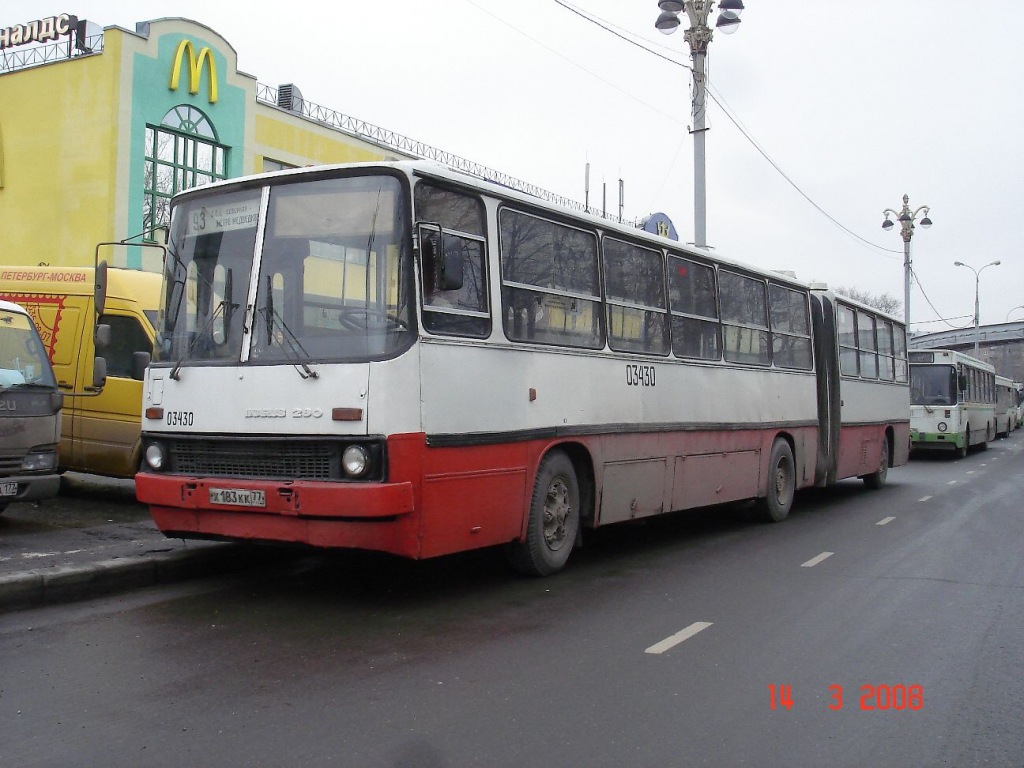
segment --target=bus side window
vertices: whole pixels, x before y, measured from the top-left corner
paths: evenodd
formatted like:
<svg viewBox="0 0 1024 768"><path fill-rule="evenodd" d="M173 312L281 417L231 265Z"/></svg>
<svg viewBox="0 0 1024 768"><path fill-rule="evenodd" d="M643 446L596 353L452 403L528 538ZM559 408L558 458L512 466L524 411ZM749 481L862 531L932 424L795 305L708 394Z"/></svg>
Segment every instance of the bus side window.
<svg viewBox="0 0 1024 768"><path fill-rule="evenodd" d="M761 365L771 365L771 350L769 342L766 285L762 279L742 275L725 270L719 270L719 279L724 342L724 356L727 361Z"/></svg>
<svg viewBox="0 0 1024 768"><path fill-rule="evenodd" d="M484 209L480 198L421 181L416 186L414 194L420 246L420 263L422 286L423 326L429 333L461 336L486 337L491 333ZM456 274L456 267L461 267L461 275Z"/></svg>
<svg viewBox="0 0 1024 768"><path fill-rule="evenodd" d="M662 354L668 354L669 342L665 297L663 256L661 252L610 238L604 238L603 245L609 345L613 350Z"/></svg>
<svg viewBox="0 0 1024 768"><path fill-rule="evenodd" d="M603 348L604 344L598 261L597 236L592 231L555 222L504 207L499 213L502 287L502 306L506 336L511 340L595 349Z"/></svg>
<svg viewBox="0 0 1024 768"><path fill-rule="evenodd" d="M772 358L775 365L781 367L808 370L812 368L812 361L808 299L806 293L769 282L769 315L772 333Z"/></svg>
<svg viewBox="0 0 1024 768"><path fill-rule="evenodd" d="M670 254L668 276L669 296L672 315L672 350L675 357L714 360L721 360L722 348L714 267Z"/></svg>

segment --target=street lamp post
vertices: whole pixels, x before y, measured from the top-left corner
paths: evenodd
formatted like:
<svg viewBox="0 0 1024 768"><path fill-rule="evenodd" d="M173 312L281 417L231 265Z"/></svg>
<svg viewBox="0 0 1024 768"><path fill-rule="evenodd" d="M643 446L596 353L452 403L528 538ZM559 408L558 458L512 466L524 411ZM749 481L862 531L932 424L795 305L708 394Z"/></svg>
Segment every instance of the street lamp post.
<svg viewBox="0 0 1024 768"><path fill-rule="evenodd" d="M1001 261L997 260L987 264L976 270L972 266L960 261L954 261L954 265L966 267L972 271L975 275L976 281L974 322L974 356L977 358L979 354L979 292L980 274L986 267L1000 265Z"/></svg>
<svg viewBox="0 0 1024 768"><path fill-rule="evenodd" d="M1008 322L1010 317L1010 314L1014 311L1018 309L1024 309L1024 305L1018 305L1018 306L1011 308L1011 310L1007 313L1006 317L1006 321Z"/></svg>
<svg viewBox="0 0 1024 768"><path fill-rule="evenodd" d="M694 245L706 248L706 177L705 172L706 90L705 62L708 44L712 41L712 30L706 22L715 4L712 0L659 0L658 5L662 12L655 23L656 28L664 34L672 34L681 24L678 14L685 10L690 24L685 34L693 63L692 125L691 132L694 138ZM734 32L740 22L739 15L744 7L742 0L721 0L718 4L720 11L715 27L725 33Z"/></svg>
<svg viewBox="0 0 1024 768"><path fill-rule="evenodd" d="M883 211L885 218L881 227L888 232L895 225L889 217L891 215L896 216L901 226L901 236L904 242L904 313L906 329L910 332L910 290L912 270L911 266L910 245L914 230L914 222L917 218L918 214L923 212L924 216L920 221L921 228L928 229L933 224L928 216L929 206L921 206L911 213L909 206L909 197L905 194L903 198L903 206L899 212L888 208Z"/></svg>

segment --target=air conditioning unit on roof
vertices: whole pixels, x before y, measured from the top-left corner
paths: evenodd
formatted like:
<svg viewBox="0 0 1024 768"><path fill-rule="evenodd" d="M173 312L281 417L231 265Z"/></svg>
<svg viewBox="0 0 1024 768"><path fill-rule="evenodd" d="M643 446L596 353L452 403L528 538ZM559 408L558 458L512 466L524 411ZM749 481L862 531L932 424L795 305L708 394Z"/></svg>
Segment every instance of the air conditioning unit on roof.
<svg viewBox="0 0 1024 768"><path fill-rule="evenodd" d="M303 110L303 98L301 92L298 87L293 84L285 84L278 87L277 102L277 106L297 113L302 114Z"/></svg>

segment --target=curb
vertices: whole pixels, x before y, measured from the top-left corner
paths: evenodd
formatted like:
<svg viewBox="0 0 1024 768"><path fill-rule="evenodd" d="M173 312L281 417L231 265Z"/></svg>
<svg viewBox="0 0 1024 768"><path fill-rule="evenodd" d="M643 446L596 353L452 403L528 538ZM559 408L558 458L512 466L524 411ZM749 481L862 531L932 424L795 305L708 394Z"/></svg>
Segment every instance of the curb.
<svg viewBox="0 0 1024 768"><path fill-rule="evenodd" d="M0 575L0 614L11 611L110 595L138 588L237 571L257 564L266 558L266 550L246 544L213 543L197 545L190 549L147 553L143 555L109 559L90 563L32 570Z"/></svg>

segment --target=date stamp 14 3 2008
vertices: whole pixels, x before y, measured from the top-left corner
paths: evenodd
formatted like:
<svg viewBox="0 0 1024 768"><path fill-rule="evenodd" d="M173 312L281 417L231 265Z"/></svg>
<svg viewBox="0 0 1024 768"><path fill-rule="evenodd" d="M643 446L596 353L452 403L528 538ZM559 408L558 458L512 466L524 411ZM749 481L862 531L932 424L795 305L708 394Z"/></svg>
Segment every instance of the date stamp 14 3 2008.
<svg viewBox="0 0 1024 768"><path fill-rule="evenodd" d="M859 689L859 710L864 711L918 711L924 708L924 694L922 685L862 685ZM768 684L771 710L781 709L790 710L795 704L791 684ZM828 687L830 698L828 708L833 711L843 710L844 706L844 691L842 686L834 684Z"/></svg>

